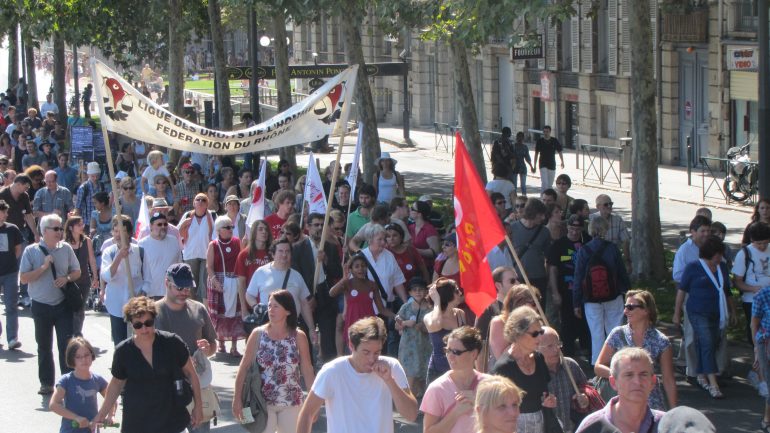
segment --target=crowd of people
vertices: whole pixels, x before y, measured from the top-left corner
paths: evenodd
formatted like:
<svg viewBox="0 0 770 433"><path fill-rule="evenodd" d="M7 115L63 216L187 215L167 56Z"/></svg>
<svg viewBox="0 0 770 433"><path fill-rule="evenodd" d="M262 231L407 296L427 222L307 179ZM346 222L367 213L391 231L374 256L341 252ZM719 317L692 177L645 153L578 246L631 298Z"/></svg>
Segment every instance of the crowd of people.
<svg viewBox="0 0 770 433"><path fill-rule="evenodd" d="M267 432L309 432L324 404L328 432L393 432L393 407L408 421L422 413L424 432L533 432L653 431L690 414L682 411L663 412L678 406L673 351L670 340L657 327L656 298L648 291L632 289L628 276L630 232L608 194L597 195L593 212L588 202L570 198L568 175L554 176L561 147L549 132L536 144L535 165L505 133L493 152L493 174L486 190L515 250L501 243L487 256L497 298L482 312L473 312L466 303L461 277L457 233L427 194L409 203L404 195L412 186L391 155L383 152L371 184L359 176L355 186L327 175L323 186L333 198L326 229L323 214L309 213L302 200L304 185L285 160L267 172L264 219L245 224L255 183L255 161L185 153L175 162L160 148L140 142L116 142L116 191L98 161L78 168L48 139L37 150L31 117L12 116L8 155L0 155L4 185L0 192L0 260L8 349L20 349L17 302L30 307L35 327L40 395L53 395L50 408L64 418L61 431L85 431L97 423L111 423L119 396L123 402L123 432L207 432L211 421L201 405L211 382L209 357L239 362L232 411L237 419L247 423L255 411L243 401L257 363ZM752 317L747 335L755 345L763 382L770 379L765 348L770 321L770 251L770 201L762 200L747 230L746 245L733 258L707 208L698 211L690 226L690 236L677 252L672 273L678 289L673 321L685 318L682 359L687 361L687 374L714 399L722 398L718 376L725 371L726 326L737 318L728 275L734 274L746 314ZM82 311L92 304L108 314L114 351L110 380L89 371L95 354L87 338L90 329ZM539 165L543 181L541 196L526 195L526 166ZM590 383L577 361L589 364L597 377ZM249 326L260 310L267 313L253 331ZM147 209L147 225L137 225L143 203ZM53 355L54 333L58 350L59 380ZM19 157L34 164L14 170ZM91 390L87 399L75 394L75 388ZM762 426L770 422L770 399ZM105 397L97 408L96 393Z"/></svg>

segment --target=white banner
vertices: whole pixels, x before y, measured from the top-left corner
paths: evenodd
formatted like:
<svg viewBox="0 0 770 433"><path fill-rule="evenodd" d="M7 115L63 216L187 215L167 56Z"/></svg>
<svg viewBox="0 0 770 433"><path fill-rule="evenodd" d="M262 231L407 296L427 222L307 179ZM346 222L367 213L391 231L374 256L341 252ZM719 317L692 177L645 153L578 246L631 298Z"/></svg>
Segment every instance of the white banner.
<svg viewBox="0 0 770 433"><path fill-rule="evenodd" d="M356 189L359 171L359 165L363 132L364 124L363 122L359 122L358 129L357 141L351 166L347 181L350 186L351 192L350 190L351 200L353 200Z"/></svg>
<svg viewBox="0 0 770 433"><path fill-rule="evenodd" d="M264 196L266 180L266 165L268 163L266 158L262 158L260 167L259 176L256 180L252 182L251 191L251 204L245 224L250 229L253 223L258 220L264 219L265 198Z"/></svg>
<svg viewBox="0 0 770 433"><path fill-rule="evenodd" d="M102 121L108 130L142 141L177 150L220 155L231 155L261 151L306 143L317 140L332 133L341 114L343 106L350 106L354 93L358 66L352 66L328 81L314 93L285 111L260 124L247 129L235 131L223 131L208 129L176 116L146 97L103 63L93 59L92 66L94 87Z"/></svg>
<svg viewBox="0 0 770 433"><path fill-rule="evenodd" d="M327 202L320 175L317 168L313 153L311 152L309 156L309 160L304 191L304 202L308 204L309 213L314 213L325 214Z"/></svg>

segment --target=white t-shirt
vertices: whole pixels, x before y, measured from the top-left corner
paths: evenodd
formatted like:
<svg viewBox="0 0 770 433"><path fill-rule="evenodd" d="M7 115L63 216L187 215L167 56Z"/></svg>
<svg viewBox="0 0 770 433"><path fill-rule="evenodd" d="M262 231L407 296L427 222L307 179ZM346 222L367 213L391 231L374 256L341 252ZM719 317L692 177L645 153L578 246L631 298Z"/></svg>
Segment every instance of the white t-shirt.
<svg viewBox="0 0 770 433"><path fill-rule="evenodd" d="M207 251L210 240L210 233L216 231L213 230L214 222L208 211L203 218L198 218L192 214L190 226L188 228L188 234L187 239L183 249L183 256L185 260L198 259L206 259Z"/></svg>
<svg viewBox="0 0 770 433"><path fill-rule="evenodd" d="M251 296L258 299L260 303L267 304L268 299L270 294L281 289L287 271L275 269L273 267L273 261L258 268L254 273L250 281L246 293ZM306 299L310 293L300 273L290 268L289 270L290 274L286 289L292 294L298 314L302 313L301 312L302 299Z"/></svg>
<svg viewBox="0 0 770 433"><path fill-rule="evenodd" d="M349 360L351 356L344 356L329 362L322 367L315 379L312 390L317 396L325 400L328 432L341 433L394 433L393 412L393 399L389 389L383 380L374 373L360 373L355 370ZM405 373L397 359L380 355L379 360L387 362L391 369L391 375L399 387L407 390L408 384Z"/></svg>
<svg viewBox="0 0 770 433"><path fill-rule="evenodd" d="M513 203L511 203L510 198L511 194L515 191L515 187L511 181L506 179L493 179L488 182L485 188L486 191L491 192L496 192L500 193L504 196L506 203L506 209L510 209L513 207Z"/></svg>
<svg viewBox="0 0 770 433"><path fill-rule="evenodd" d="M387 294L387 298L385 301L390 302L394 301L396 297L394 293L394 287L406 282L405 278L393 254L387 250L383 250L375 261L369 247L362 250L363 253L376 272L384 289ZM377 283L369 270L367 274L369 280Z"/></svg>
<svg viewBox="0 0 770 433"><path fill-rule="evenodd" d="M154 187L154 180L157 175L163 175L170 179L170 175L167 169L163 164L157 170L150 166L147 167L141 175L148 181L150 187Z"/></svg>
<svg viewBox="0 0 770 433"><path fill-rule="evenodd" d="M144 249L144 258L142 272L142 276L144 281L142 289L148 296L165 296L166 292L165 285L166 272L171 265L182 261L181 250L177 240L172 236L168 235L162 240L157 240L149 236L144 238L139 241L139 246Z"/></svg>
<svg viewBox="0 0 770 433"><path fill-rule="evenodd" d="M739 250L733 263L732 273L736 276L744 277L744 281L750 285L764 287L770 286L770 247L763 252L758 250L752 245L747 246L750 258L747 269L744 249ZM741 298L743 303L751 303L755 294L750 292L742 292Z"/></svg>

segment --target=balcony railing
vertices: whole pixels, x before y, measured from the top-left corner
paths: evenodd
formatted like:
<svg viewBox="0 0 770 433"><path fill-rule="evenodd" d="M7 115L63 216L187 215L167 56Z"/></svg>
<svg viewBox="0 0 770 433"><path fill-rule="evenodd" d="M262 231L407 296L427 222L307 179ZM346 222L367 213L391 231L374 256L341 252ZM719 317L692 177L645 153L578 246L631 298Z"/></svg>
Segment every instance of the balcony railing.
<svg viewBox="0 0 770 433"><path fill-rule="evenodd" d="M708 34L708 26L709 12L708 8L699 8L687 13L667 13L663 15L662 40L672 42L689 42L694 43L707 42Z"/></svg>
<svg viewBox="0 0 770 433"><path fill-rule="evenodd" d="M733 3L734 11L734 30L738 32L758 32L758 17L757 0L742 0Z"/></svg>

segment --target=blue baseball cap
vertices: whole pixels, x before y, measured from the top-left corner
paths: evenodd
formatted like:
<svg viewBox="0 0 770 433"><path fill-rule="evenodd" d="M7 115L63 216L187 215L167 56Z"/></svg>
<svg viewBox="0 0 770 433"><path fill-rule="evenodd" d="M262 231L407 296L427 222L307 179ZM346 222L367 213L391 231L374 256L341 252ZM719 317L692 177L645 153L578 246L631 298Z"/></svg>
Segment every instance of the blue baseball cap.
<svg viewBox="0 0 770 433"><path fill-rule="evenodd" d="M177 263L170 266L167 270L167 276L177 287L184 288L190 288L195 287L195 283L192 272L191 267L184 263Z"/></svg>

